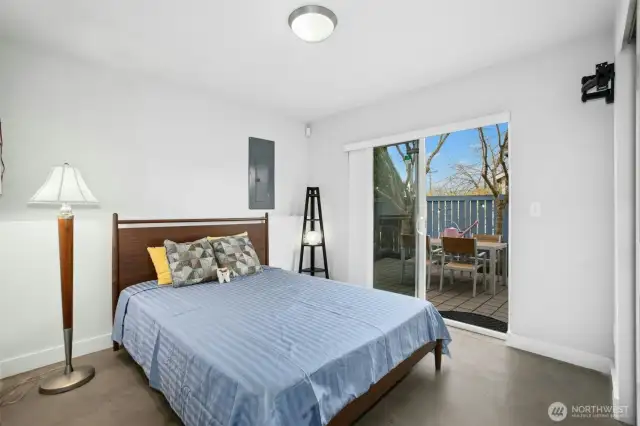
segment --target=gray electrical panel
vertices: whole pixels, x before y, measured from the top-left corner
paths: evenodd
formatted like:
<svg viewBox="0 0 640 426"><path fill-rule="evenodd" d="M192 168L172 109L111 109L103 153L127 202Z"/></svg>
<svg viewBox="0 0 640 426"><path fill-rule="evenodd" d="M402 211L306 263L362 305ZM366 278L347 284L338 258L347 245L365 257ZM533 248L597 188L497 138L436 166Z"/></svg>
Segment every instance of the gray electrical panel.
<svg viewBox="0 0 640 426"><path fill-rule="evenodd" d="M275 142L258 138L250 137L249 140L249 209L275 209L275 204L274 165L275 161Z"/></svg>

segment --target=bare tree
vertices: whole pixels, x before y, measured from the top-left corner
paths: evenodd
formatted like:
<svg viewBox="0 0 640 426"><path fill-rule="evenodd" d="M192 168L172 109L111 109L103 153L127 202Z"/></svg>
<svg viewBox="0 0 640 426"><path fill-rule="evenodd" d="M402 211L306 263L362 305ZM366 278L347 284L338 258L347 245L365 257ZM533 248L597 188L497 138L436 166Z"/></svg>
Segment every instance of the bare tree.
<svg viewBox="0 0 640 426"><path fill-rule="evenodd" d="M483 128L479 127L477 130L481 145L482 160L481 177L494 198L497 212L496 219L496 234L501 235L503 229L504 211L509 201L509 171L506 163L508 154L508 149L509 133L508 129L502 135L499 125L496 123L497 139L497 145L498 151L496 152L485 136ZM502 194L501 186L497 178L504 179L504 194Z"/></svg>
<svg viewBox="0 0 640 426"><path fill-rule="evenodd" d="M480 174L481 170L481 163L475 164L456 163L451 166L453 173L443 180L439 182L435 191L433 191L433 195L481 195L488 194L487 190L484 186L484 183Z"/></svg>
<svg viewBox="0 0 640 426"><path fill-rule="evenodd" d="M432 161L439 152L442 147L447 139L449 137L450 133L440 134L438 142L436 146L432 152L428 155L426 162L426 171L425 171L427 175L431 172L431 163Z"/></svg>
<svg viewBox="0 0 640 426"><path fill-rule="evenodd" d="M443 180L437 183L436 190L432 193L436 195L494 195L485 181L482 176L483 164L482 157L484 157L482 150L482 144L479 144L475 150L477 155L477 161L472 163L460 162L450 165L452 173ZM491 181L492 185L500 191L503 179L501 171L502 167L499 157L499 146L491 142L488 137L485 137L487 153L487 178Z"/></svg>
<svg viewBox="0 0 640 426"><path fill-rule="evenodd" d="M396 165L393 161L387 147L382 149L374 149L374 178L376 194L390 202L398 211L407 212L409 211L415 197L414 178L413 178L415 167L415 157L411 154L416 147L416 141L411 141L398 145L394 145L400 158L404 159L407 155L411 157L411 161L403 161L405 169L405 174L404 179L401 177Z"/></svg>
<svg viewBox="0 0 640 426"><path fill-rule="evenodd" d="M415 172L418 160L418 140L394 145L399 157L406 161L403 161L405 169L404 179L402 179L387 149L378 149L374 150L374 156L375 166L374 170L375 176L375 192L384 198L396 207L400 211L402 211L412 216L414 204L417 194L417 190L415 178ZM426 161L425 177L431 170L431 165L432 161L441 149L450 134L446 133L439 136L438 142L433 151L428 154Z"/></svg>

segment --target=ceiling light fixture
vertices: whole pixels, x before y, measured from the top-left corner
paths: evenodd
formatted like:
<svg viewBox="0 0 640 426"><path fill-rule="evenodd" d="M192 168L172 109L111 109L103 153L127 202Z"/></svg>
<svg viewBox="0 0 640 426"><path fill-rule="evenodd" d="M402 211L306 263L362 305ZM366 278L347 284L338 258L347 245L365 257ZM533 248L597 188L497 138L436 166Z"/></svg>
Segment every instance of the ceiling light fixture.
<svg viewBox="0 0 640 426"><path fill-rule="evenodd" d="M294 10L290 15L288 21L289 25L294 33L303 40L310 43L315 43L323 41L331 35L338 23L337 16L329 9L325 7L316 5L306 5Z"/></svg>

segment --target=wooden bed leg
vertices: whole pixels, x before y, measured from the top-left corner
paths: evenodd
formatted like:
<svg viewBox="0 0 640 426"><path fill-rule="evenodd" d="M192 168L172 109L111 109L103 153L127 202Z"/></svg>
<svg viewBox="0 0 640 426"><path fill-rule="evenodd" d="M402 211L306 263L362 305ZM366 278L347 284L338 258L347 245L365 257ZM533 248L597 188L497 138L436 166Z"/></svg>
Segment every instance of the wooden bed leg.
<svg viewBox="0 0 640 426"><path fill-rule="evenodd" d="M434 349L435 363L435 367L436 371L440 371L441 369L442 353L442 339L437 339L436 344L435 351Z"/></svg>
<svg viewBox="0 0 640 426"><path fill-rule="evenodd" d="M114 352L119 350L120 349L120 345L117 342L113 341L113 350Z"/></svg>

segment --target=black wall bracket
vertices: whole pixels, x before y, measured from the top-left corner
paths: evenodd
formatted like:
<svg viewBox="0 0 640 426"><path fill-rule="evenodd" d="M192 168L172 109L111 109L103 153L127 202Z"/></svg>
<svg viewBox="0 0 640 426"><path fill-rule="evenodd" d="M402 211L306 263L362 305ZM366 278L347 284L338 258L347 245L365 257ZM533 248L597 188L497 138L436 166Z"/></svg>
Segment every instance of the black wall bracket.
<svg viewBox="0 0 640 426"><path fill-rule="evenodd" d="M615 76L615 65L605 62L596 65L596 74L582 77L581 81L582 87L582 102L584 103L590 100L605 98L606 103L610 104L614 102ZM595 88L595 91L590 93L590 91Z"/></svg>

